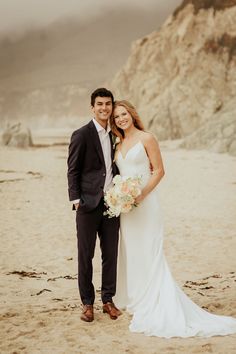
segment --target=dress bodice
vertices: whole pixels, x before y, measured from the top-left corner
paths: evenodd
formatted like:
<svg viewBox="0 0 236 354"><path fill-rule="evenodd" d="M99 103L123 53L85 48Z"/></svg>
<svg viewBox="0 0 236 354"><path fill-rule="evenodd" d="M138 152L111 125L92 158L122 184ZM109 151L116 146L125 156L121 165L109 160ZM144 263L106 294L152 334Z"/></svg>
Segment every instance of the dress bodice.
<svg viewBox="0 0 236 354"><path fill-rule="evenodd" d="M142 183L144 186L147 182L151 174L150 167L150 163L144 146L141 141L138 141L134 146L129 149L125 156L122 156L122 154L120 150L117 154L117 156L116 163L119 169L121 176L134 177L140 177L142 181Z"/></svg>

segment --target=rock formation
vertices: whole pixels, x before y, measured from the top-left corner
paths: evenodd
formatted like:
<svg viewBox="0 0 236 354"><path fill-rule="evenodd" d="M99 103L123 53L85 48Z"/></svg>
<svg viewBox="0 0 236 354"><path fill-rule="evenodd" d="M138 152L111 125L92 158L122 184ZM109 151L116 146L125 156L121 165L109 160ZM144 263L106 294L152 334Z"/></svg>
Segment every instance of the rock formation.
<svg viewBox="0 0 236 354"><path fill-rule="evenodd" d="M235 152L236 136L236 118L235 114L236 80L236 0L185 0L167 20L161 29L135 42L132 47L130 57L125 65L113 80L112 85L117 99L129 99L136 107L147 128L153 131L160 140L184 138L188 136L182 146L194 148L210 148L215 151Z"/></svg>
<svg viewBox="0 0 236 354"><path fill-rule="evenodd" d="M231 105L220 111L213 116L213 118L204 124L195 132L186 137L183 142L180 146L185 148L192 149L196 148L201 149L208 149L212 151L219 152L223 153L228 152L236 157L236 106L235 102L231 102Z"/></svg>
<svg viewBox="0 0 236 354"><path fill-rule="evenodd" d="M3 145L10 146L18 147L21 148L25 148L31 146L33 146L33 143L31 134L30 129L26 127L20 123L15 123L17 124L9 125L7 126L2 135L2 139Z"/></svg>

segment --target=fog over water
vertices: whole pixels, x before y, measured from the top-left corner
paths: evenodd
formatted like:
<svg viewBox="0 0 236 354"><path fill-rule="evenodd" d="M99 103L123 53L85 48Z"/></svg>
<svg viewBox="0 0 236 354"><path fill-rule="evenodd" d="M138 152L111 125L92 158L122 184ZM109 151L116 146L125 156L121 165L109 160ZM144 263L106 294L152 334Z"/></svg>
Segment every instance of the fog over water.
<svg viewBox="0 0 236 354"><path fill-rule="evenodd" d="M128 0L128 4L126 0L120 0L116 2L112 2L109 0L88 0L84 1L80 0L12 0L0 0L0 12L1 16L0 27L1 36L7 33L17 32L19 33L33 27L43 27L48 25L55 21L63 18L76 17L82 22L101 14L109 10L114 10L127 7L143 9L144 12L158 9L158 14L159 20L164 20L171 11L182 2L179 0L168 0L164 1L160 0L147 0L144 2L140 2L140 0Z"/></svg>
<svg viewBox="0 0 236 354"><path fill-rule="evenodd" d="M129 56L132 42L158 29L165 20L181 2L181 0L147 0L143 3L138 0L120 0L115 2L105 0L0 0L0 95L0 128L8 122L23 121L32 126L63 125L68 126L71 120L73 125L77 115L83 117L91 114L89 98L93 89L110 83L116 74L122 67Z"/></svg>

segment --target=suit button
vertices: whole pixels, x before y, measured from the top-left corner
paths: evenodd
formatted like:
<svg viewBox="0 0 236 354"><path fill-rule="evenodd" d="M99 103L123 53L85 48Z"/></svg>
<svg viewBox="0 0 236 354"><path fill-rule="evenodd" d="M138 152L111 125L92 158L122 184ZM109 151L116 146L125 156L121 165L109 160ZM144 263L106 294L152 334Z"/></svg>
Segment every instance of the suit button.
<svg viewBox="0 0 236 354"><path fill-rule="evenodd" d="M103 173L103 176L106 176L106 173Z"/></svg>

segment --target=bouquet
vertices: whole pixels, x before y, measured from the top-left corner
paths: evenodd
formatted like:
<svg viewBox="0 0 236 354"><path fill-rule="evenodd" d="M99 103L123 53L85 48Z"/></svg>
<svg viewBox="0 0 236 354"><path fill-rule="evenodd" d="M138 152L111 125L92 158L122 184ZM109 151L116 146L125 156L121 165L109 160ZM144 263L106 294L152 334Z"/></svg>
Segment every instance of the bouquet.
<svg viewBox="0 0 236 354"><path fill-rule="evenodd" d="M122 177L118 175L113 178L114 186L105 193L104 197L105 203L108 209L104 214L109 216L107 217L118 217L122 213L127 213L131 210L136 206L135 199L137 196L141 194L141 177Z"/></svg>

